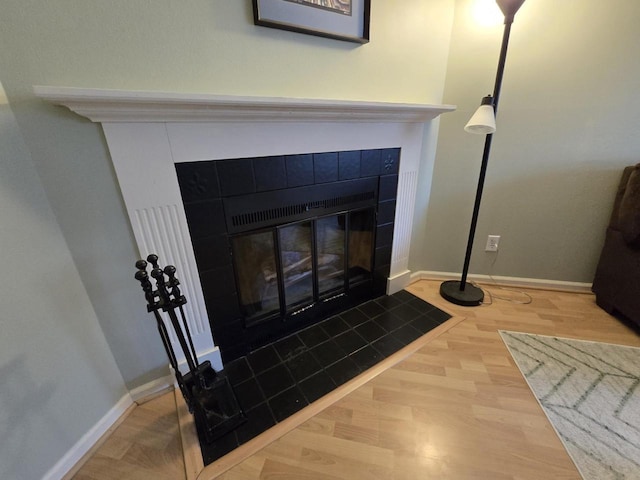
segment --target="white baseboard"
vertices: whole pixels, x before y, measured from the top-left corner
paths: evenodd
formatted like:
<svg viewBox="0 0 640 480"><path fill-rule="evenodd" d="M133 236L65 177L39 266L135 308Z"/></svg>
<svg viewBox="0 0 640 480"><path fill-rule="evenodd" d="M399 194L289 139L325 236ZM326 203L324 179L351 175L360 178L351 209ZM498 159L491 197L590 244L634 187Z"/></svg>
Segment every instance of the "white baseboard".
<svg viewBox="0 0 640 480"><path fill-rule="evenodd" d="M407 270L405 272L395 275L387 279L387 294L391 295L403 289L410 284L412 280L412 276L411 271Z"/></svg>
<svg viewBox="0 0 640 480"><path fill-rule="evenodd" d="M468 280L484 284L494 284L502 286L530 288L565 291L580 293L591 293L591 283L574 282L544 279L537 279L516 277L498 276L492 276L476 274L468 274ZM419 271L411 274L411 281L416 281L421 279L430 280L459 280L462 274L451 272L423 271Z"/></svg>
<svg viewBox="0 0 640 480"><path fill-rule="evenodd" d="M215 346L209 350L205 351L200 351L196 352L198 357L199 363L203 363L204 361L209 360L214 370L218 371L223 369L223 365L220 350L218 346ZM183 373L190 370L189 369L185 358L178 360L178 367Z"/></svg>
<svg viewBox="0 0 640 480"><path fill-rule="evenodd" d="M209 359L214 370L218 371L223 369L223 365L220 351L218 346L214 346L213 348L205 352L198 352L198 358L201 363Z"/></svg>
<svg viewBox="0 0 640 480"><path fill-rule="evenodd" d="M162 377L135 388L130 391L130 395L135 403L140 404L153 398L158 394L170 388L173 388L174 382L174 377L170 373L164 377Z"/></svg>
<svg viewBox="0 0 640 480"><path fill-rule="evenodd" d="M65 477L83 458L94 446L100 439L127 411L134 403L130 394L126 393L90 430L81 437L78 441L42 478L42 480L59 480Z"/></svg>

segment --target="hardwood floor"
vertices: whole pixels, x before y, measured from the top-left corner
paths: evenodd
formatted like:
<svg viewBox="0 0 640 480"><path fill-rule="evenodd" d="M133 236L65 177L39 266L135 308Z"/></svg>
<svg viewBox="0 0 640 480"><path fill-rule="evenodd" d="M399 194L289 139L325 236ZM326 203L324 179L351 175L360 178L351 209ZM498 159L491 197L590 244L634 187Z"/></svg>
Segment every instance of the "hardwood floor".
<svg viewBox="0 0 640 480"><path fill-rule="evenodd" d="M451 479L580 479L578 473L514 363L497 331L508 330L640 346L640 336L633 330L597 307L592 295L527 289L533 303L525 305L496 300L492 304L473 308L457 307L442 300L438 293L439 281L418 281L406 290L457 316L465 316L464 320L395 366L381 374L298 427L218 477L224 480L275 479L405 479L428 478ZM74 478L95 480L153 478L185 479L174 410L170 410L173 396L165 395L135 409L104 445Z"/></svg>
<svg viewBox="0 0 640 480"><path fill-rule="evenodd" d="M184 467L174 395L172 391L134 408L127 418L119 425L99 449L81 468L72 479L80 480L180 480L185 478Z"/></svg>

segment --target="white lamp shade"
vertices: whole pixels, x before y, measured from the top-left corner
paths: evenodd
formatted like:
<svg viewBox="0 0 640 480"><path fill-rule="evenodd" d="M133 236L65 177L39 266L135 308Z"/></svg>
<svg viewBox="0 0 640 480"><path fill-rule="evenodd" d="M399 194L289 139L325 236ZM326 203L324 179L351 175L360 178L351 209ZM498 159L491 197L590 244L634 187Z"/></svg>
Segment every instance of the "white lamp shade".
<svg viewBox="0 0 640 480"><path fill-rule="evenodd" d="M494 107L491 105L481 105L476 111L464 128L465 132L476 134L493 134L496 130L496 125Z"/></svg>

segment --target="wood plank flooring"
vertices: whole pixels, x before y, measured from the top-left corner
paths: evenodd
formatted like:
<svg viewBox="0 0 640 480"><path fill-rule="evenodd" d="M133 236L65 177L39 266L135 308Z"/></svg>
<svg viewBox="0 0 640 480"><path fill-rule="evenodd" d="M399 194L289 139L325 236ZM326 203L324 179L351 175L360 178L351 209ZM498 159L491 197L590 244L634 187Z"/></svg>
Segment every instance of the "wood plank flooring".
<svg viewBox="0 0 640 480"><path fill-rule="evenodd" d="M441 299L438 294L439 281L419 281L407 288L410 292L455 315L467 318L400 363L381 374L306 422L218 477L223 480L276 479L406 479L427 478L450 479L580 479L578 473L514 363L498 333L500 329L640 346L640 336L633 330L597 307L592 295L527 289L534 301L526 306L495 299L493 304L473 308L457 307ZM153 478L184 479L173 397L169 394L139 406L74 478L95 480ZM513 298L518 295L501 292Z"/></svg>
<svg viewBox="0 0 640 480"><path fill-rule="evenodd" d="M185 478L184 465L178 427L178 420L173 392L169 392L134 408L131 413L75 475L74 480L179 480Z"/></svg>

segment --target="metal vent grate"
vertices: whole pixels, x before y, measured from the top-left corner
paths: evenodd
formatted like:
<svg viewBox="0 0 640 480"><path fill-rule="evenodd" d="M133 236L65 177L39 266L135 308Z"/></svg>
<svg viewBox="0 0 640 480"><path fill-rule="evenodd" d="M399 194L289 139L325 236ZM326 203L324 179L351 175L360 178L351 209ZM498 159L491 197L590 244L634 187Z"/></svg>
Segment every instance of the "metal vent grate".
<svg viewBox="0 0 640 480"><path fill-rule="evenodd" d="M223 198L224 209L228 233L233 234L276 225L299 221L309 218L354 209L370 207L376 205L378 194L378 177L373 177L284 189L232 197Z"/></svg>
<svg viewBox="0 0 640 480"><path fill-rule="evenodd" d="M317 201L309 202L250 212L232 216L231 218L233 227L239 227L285 219L303 214L311 210L322 209L331 209L359 202L375 199L375 191L370 191L357 194L330 198Z"/></svg>

